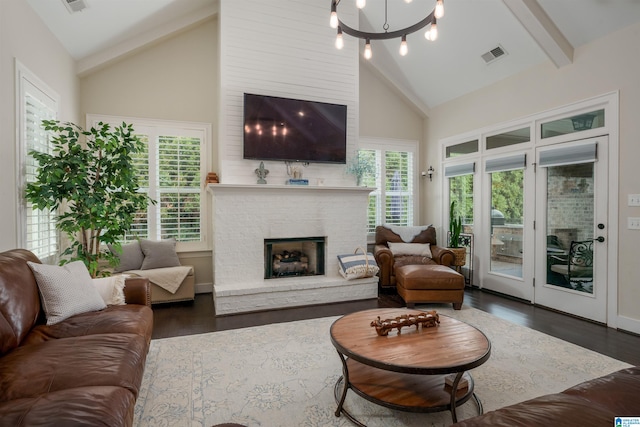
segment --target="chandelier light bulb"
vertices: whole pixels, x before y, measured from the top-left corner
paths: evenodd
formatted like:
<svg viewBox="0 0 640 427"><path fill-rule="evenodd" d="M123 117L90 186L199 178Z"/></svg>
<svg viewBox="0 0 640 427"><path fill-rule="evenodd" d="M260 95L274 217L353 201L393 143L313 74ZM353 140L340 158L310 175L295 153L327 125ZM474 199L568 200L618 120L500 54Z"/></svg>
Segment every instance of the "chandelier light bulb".
<svg viewBox="0 0 640 427"><path fill-rule="evenodd" d="M340 50L341 49L344 47L344 42L341 28L339 26L338 29L336 40L335 43L335 47Z"/></svg>
<svg viewBox="0 0 640 427"><path fill-rule="evenodd" d="M366 0L356 0L356 4L357 8L361 9L365 7L366 3Z"/></svg>
<svg viewBox="0 0 640 427"><path fill-rule="evenodd" d="M431 41L435 41L438 37L438 31L436 22L434 21L431 25L430 34L431 32L430 39Z"/></svg>
<svg viewBox="0 0 640 427"><path fill-rule="evenodd" d="M338 26L338 18L336 10L332 10L331 12L330 19L330 27L333 28L337 28Z"/></svg>
<svg viewBox="0 0 640 427"><path fill-rule="evenodd" d="M372 53L370 41L368 38L366 41L364 52L364 56L367 60L371 59L372 55Z"/></svg>
<svg viewBox="0 0 640 427"><path fill-rule="evenodd" d="M425 33L424 35L426 39L430 41L432 40L431 35L431 29L429 28Z"/></svg>
<svg viewBox="0 0 640 427"><path fill-rule="evenodd" d="M443 0L437 0L436 7L435 6L434 16L438 19L442 18L444 15L444 11Z"/></svg>
<svg viewBox="0 0 640 427"><path fill-rule="evenodd" d="M399 52L401 56L406 56L406 55L408 52L408 48L406 39L406 35L403 35L402 38L401 45L400 43L400 48Z"/></svg>
<svg viewBox="0 0 640 427"><path fill-rule="evenodd" d="M406 4L407 3L408 4L412 2L412 0L404 0Z"/></svg>

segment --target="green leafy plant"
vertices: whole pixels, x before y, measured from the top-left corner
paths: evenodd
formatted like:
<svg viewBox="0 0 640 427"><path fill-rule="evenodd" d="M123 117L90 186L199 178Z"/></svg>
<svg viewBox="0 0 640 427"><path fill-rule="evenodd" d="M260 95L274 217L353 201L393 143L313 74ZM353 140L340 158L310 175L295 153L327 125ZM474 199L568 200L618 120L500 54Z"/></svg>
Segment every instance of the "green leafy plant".
<svg viewBox="0 0 640 427"><path fill-rule="evenodd" d="M353 156L347 166L346 171L347 173L355 175L357 180L357 185L361 185L362 179L365 175L371 175L376 173L376 166L372 159L362 153L358 152L355 156Z"/></svg>
<svg viewBox="0 0 640 427"><path fill-rule="evenodd" d="M64 258L60 264L82 259L93 278L107 273L100 271L100 259L106 259L111 266L117 265L119 259L103 246L111 243L117 248L121 247L119 241L132 226L136 213L146 208L149 202L156 203L145 194L139 192L138 179L134 168L132 155L143 150L145 146L134 133L132 126L124 123L116 128L101 122L87 131L72 123L46 120L42 124L44 129L51 132L52 154L33 151L29 153L38 163L35 182L27 184L24 197L37 209L52 210L56 213L57 228L67 234L71 245L62 252Z"/></svg>
<svg viewBox="0 0 640 427"><path fill-rule="evenodd" d="M456 211L455 206L456 201L455 200L451 202L449 216L450 217L449 222L450 239L449 246L451 248L459 248L459 238L462 231L462 221L460 216L455 215Z"/></svg>

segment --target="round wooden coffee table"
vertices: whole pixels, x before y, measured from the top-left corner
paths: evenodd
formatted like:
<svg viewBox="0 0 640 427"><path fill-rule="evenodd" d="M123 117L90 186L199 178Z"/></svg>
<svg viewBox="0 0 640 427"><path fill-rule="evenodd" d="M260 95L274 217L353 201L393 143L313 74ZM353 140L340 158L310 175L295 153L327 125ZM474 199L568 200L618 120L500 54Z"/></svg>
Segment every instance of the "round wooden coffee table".
<svg viewBox="0 0 640 427"><path fill-rule="evenodd" d="M483 412L481 403L475 394L473 378L467 371L483 364L490 358L491 345L485 334L471 325L444 315L439 315L440 324L435 327L403 327L399 333L394 329L386 336L379 336L370 324L379 317L383 320L409 314L416 314L422 311L403 308L399 309L372 309L346 315L333 322L330 331L331 341L337 350L343 365L343 375L336 383L334 393L338 405L335 415L343 414L356 425L364 426L343 407L349 389L371 402L394 409L415 412L433 412L451 410L453 422L457 422L456 408L473 397L478 407L479 414ZM454 374L452 386L445 385L445 378ZM459 383L464 379L469 384L465 386Z"/></svg>

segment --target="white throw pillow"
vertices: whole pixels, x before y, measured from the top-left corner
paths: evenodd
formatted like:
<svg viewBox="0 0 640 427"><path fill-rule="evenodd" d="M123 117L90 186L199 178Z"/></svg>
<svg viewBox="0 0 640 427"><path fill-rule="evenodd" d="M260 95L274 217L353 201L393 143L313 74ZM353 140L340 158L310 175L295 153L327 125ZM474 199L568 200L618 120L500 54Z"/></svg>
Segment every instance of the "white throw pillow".
<svg viewBox="0 0 640 427"><path fill-rule="evenodd" d="M126 305L125 300L124 289L126 276L122 275L117 275L108 277L91 279L92 281L103 300L106 305Z"/></svg>
<svg viewBox="0 0 640 427"><path fill-rule="evenodd" d="M104 309L106 306L96 288L92 283L91 277L83 261L75 261L61 266L57 266L27 262L34 274L41 296L43 308L47 319L47 325L53 325L77 314Z"/></svg>
<svg viewBox="0 0 640 427"><path fill-rule="evenodd" d="M390 249L394 256L408 255L421 256L425 257L432 258L432 254L430 248L430 244L428 243L423 244L419 243L400 243L388 242L389 249Z"/></svg>

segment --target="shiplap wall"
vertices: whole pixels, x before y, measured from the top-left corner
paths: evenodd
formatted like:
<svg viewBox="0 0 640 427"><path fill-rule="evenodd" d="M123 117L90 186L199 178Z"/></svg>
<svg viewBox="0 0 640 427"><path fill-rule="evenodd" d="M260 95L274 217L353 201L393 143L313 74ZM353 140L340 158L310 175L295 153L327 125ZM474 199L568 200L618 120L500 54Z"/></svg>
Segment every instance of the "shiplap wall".
<svg viewBox="0 0 640 427"><path fill-rule="evenodd" d="M220 70L221 94L218 168L221 182L227 184L255 184L257 179L254 171L259 165L260 161L243 159L243 96L244 92L291 98L334 103L347 105L347 157L353 156L358 136L358 45L356 40L345 35L345 46L341 51L335 48L336 30L329 27L330 0L220 0ZM317 185L318 179L323 179L326 186L354 185L355 179L350 175L345 175L345 165L311 164L303 170L303 178L309 179L311 185ZM267 178L268 184L284 184L288 177L285 162L265 162L265 166L270 172ZM340 8L341 18L350 23L357 19L356 11L345 6Z"/></svg>

